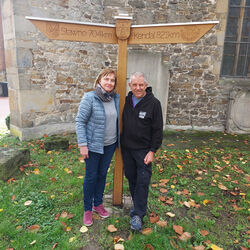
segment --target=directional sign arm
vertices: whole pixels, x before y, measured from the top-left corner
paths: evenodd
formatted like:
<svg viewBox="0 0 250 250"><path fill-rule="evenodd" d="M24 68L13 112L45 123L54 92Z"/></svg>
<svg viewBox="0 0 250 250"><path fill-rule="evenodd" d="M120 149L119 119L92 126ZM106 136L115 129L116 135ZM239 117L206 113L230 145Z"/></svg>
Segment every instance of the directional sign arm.
<svg viewBox="0 0 250 250"><path fill-rule="evenodd" d="M211 21L207 22L203 22L183 23L161 24L149 25L131 25L131 34L128 40L128 44L156 44L179 43L194 43L200 39L204 35L218 23L218 21Z"/></svg>
<svg viewBox="0 0 250 250"><path fill-rule="evenodd" d="M26 17L26 19L30 20L47 38L51 39L60 40L76 41L91 42L100 43L117 44L117 39L116 34L115 25L108 25L102 24L88 23L73 21L69 21L57 19L40 18L32 17Z"/></svg>

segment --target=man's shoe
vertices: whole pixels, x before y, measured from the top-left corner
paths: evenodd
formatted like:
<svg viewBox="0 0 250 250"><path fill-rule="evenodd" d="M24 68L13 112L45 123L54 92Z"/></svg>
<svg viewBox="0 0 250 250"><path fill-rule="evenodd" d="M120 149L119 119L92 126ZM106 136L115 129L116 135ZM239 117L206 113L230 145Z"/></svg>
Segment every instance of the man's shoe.
<svg viewBox="0 0 250 250"><path fill-rule="evenodd" d="M91 226L93 223L92 215L92 211L85 211L84 213L83 222L85 226Z"/></svg>
<svg viewBox="0 0 250 250"><path fill-rule="evenodd" d="M141 218L137 215L134 215L130 221L131 227L132 230L141 231L142 227L142 222Z"/></svg>
<svg viewBox="0 0 250 250"><path fill-rule="evenodd" d="M106 218L110 216L109 215L108 211L104 208L102 204L98 205L100 206L95 206L93 207L93 211L97 212L102 218Z"/></svg>

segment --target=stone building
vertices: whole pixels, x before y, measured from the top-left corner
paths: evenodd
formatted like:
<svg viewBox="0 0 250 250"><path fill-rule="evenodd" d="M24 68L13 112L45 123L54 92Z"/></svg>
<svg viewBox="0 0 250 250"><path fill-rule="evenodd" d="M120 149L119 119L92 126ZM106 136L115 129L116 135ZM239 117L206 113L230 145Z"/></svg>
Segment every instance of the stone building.
<svg viewBox="0 0 250 250"><path fill-rule="evenodd" d="M250 96L249 92L250 84L250 0L90 0L83 1L77 0L45 0L41 1L31 0L1 0L1 8L3 35L0 31L0 76L5 74L1 61L5 60L9 93L11 125L11 133L23 139L39 137L45 134L52 134L74 131L74 120L80 100L84 93L92 88L94 79L102 67L117 67L117 45L66 41L48 40L25 16L61 19L95 23L115 24L114 16L122 12L127 13L133 17L132 24L149 24L194 22L218 20L218 24L194 44L132 45L128 47L128 72L139 69L146 70L157 97L162 101L165 121L165 128L184 129L202 129L246 133L250 132ZM4 47L1 43L3 37Z"/></svg>

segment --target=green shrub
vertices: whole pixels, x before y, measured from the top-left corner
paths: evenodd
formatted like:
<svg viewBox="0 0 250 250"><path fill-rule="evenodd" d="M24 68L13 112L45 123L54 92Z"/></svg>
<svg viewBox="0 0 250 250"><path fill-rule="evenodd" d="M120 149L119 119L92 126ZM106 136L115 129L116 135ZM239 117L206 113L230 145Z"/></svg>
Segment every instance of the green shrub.
<svg viewBox="0 0 250 250"><path fill-rule="evenodd" d="M10 115L8 115L5 119L6 127L7 125L8 130L10 130Z"/></svg>

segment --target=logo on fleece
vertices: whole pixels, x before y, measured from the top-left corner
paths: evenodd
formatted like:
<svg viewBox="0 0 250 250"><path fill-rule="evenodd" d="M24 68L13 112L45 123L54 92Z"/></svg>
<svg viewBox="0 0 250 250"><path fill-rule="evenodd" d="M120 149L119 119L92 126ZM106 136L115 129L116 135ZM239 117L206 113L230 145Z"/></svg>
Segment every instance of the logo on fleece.
<svg viewBox="0 0 250 250"><path fill-rule="evenodd" d="M140 111L139 114L139 118L144 119L146 115L146 112Z"/></svg>

